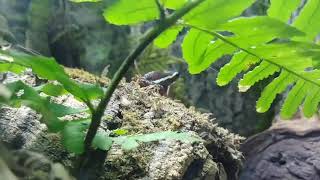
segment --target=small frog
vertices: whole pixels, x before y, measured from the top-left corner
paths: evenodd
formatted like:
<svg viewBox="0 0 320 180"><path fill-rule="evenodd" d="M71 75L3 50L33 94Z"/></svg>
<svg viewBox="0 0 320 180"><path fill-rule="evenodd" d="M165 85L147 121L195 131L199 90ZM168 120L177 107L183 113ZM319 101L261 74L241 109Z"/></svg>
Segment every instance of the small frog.
<svg viewBox="0 0 320 180"><path fill-rule="evenodd" d="M159 85L160 87L159 93L162 95L164 95L168 96L170 88L170 85L176 81L179 77L179 73L177 72L165 72L153 71L146 74L139 79L139 84L141 87L145 87L151 85Z"/></svg>

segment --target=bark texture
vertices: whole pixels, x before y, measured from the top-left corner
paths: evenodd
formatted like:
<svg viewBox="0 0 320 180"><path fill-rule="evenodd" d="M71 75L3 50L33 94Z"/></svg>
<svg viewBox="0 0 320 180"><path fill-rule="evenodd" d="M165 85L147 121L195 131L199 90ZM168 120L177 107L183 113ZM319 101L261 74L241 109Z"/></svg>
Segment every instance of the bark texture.
<svg viewBox="0 0 320 180"><path fill-rule="evenodd" d="M248 139L241 147L246 159L240 178L242 180L264 180L268 179L277 180L282 180L286 179L295 180L316 180L320 179L320 160L319 156L320 150L320 127L318 119L310 120L297 119L292 122L278 122L269 129Z"/></svg>

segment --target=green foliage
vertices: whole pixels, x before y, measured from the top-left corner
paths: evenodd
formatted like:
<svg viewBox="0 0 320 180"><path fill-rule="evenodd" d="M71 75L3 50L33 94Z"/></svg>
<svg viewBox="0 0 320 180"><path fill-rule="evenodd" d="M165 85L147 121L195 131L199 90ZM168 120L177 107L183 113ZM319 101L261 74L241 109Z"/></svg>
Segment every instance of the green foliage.
<svg viewBox="0 0 320 180"><path fill-rule="evenodd" d="M301 0L289 0L291 1L283 0L271 0L271 5L269 9L268 10L268 16L274 18L275 18L284 22L288 22L288 21L292 14L297 8L301 2Z"/></svg>
<svg viewBox="0 0 320 180"><path fill-rule="evenodd" d="M125 130L116 130L113 132L121 136L115 137L110 137L108 133L102 130L98 130L98 131L94 138L92 145L93 148L98 148L104 150L109 150L114 143L119 145L125 150L131 150L135 149L139 146L139 142L145 143L157 141L162 140L178 140L187 143L200 142L202 141L199 137L193 136L187 133L183 133L168 131L158 132L149 134L133 135L123 136L128 132ZM63 142L68 151L73 152L77 154L80 154L84 152L84 143L85 133L89 126L90 120L85 119L83 120L74 120L68 123L64 128L62 132Z"/></svg>
<svg viewBox="0 0 320 180"><path fill-rule="evenodd" d="M162 140L178 140L182 142L189 143L197 142L202 141L199 137L189 135L188 133L184 133L168 131L163 131L165 132L160 132L148 134L136 135L127 136L123 136L112 138L114 142L115 143L119 145L125 150L131 150L136 148L139 146L139 142L144 142L144 143Z"/></svg>
<svg viewBox="0 0 320 180"><path fill-rule="evenodd" d="M320 25L319 19L320 17L320 1L318 0L308 0L306 5L304 6L296 20L294 21L293 26L296 27L306 33L307 35L303 37L295 38L295 40L308 41L313 41L318 34L319 33Z"/></svg>
<svg viewBox="0 0 320 180"><path fill-rule="evenodd" d="M83 112L83 110L75 109L58 104L52 103L46 98L40 96L37 91L20 81L7 84L6 86L12 94L9 100L6 104L15 107L19 107L23 105L30 107L38 112L42 114L42 121L48 126L49 130L53 132L57 132L63 128L66 123L58 118L69 114L73 114Z"/></svg>
<svg viewBox="0 0 320 180"><path fill-rule="evenodd" d="M205 0L204 2L190 12L183 18L187 23L198 27L210 29L214 28L218 25L222 23L224 23L231 18L238 16L248 7L255 1L253 0L236 0L238 1L230 0Z"/></svg>
<svg viewBox="0 0 320 180"><path fill-rule="evenodd" d="M67 92L63 87L63 86L59 84L47 83L48 84L40 85L42 86L35 88L40 92L42 92L50 96L54 96L57 97L67 93Z"/></svg>
<svg viewBox="0 0 320 180"><path fill-rule="evenodd" d="M52 103L49 99L39 95L39 91L51 96L60 96L66 91L87 104L93 117L98 116L98 123L105 109L98 109L105 107L115 87L129 66L151 41L155 39L155 44L162 48L169 46L184 29L188 31L182 44L183 56L188 64L190 73L195 74L202 72L221 57L225 55L233 55L232 60L220 70L217 79L218 85L227 85L239 72L247 72L239 82L239 91L246 91L259 81L277 73L280 74L263 91L257 102L257 112L266 112L277 95L283 92L290 85L292 86L281 110L282 117L289 119L303 102L304 112L307 117L312 116L317 110L320 99L320 71L314 66L320 56L320 46L313 42L320 29L320 24L318 20L320 15L320 0L309 0L291 26L285 23L299 4L296 0L290 1L289 5L284 5L284 1L271 1L271 6L267 16L239 17L244 10L251 6L254 0L196 0L192 1L184 0L142 0L138 2L134 0L118 0L104 11L104 17L110 23L118 25L130 25L154 20L158 24L146 37L133 54L126 59L112 82L105 95L103 89L97 86L77 83L71 79L53 59L37 56L31 56L15 52L0 51L1 66L0 70L21 73L23 68L31 68L34 73L41 78L51 80L59 83L43 85L36 90L19 81L5 86L12 92L9 104L18 107L25 104L43 114L43 120L52 131L61 132L64 144L69 151L81 154L84 150L84 140L91 121L87 120L62 121L58 118L72 113L83 112ZM161 132L144 135L122 136L127 133L122 129L113 132L121 136L117 137L110 137L108 133L100 130L94 133L92 147L107 150L115 143L127 150L135 148L142 142L148 142L166 139L173 139L188 142L200 141L198 137L192 137L184 133L170 132ZM101 98L101 102L97 108L91 104L91 100ZM72 0L76 2L95 2L87 0Z"/></svg>
<svg viewBox="0 0 320 180"><path fill-rule="evenodd" d="M320 0L310 0L303 8L299 15L291 25L286 24L293 13L297 9L301 2L300 0L284 1L286 0L271 0L271 4L267 16L239 17L243 11L252 5L253 1L204 0L203 2L188 13L174 26L168 29L164 32L155 40L155 44L160 47L166 47L171 44L182 29L189 29L182 44L183 56L189 66L189 72L193 74L198 74L210 67L210 65L225 55L233 55L230 62L220 69L217 79L217 83L222 86L226 85L240 73L248 71L239 82L239 90L245 92L259 81L277 73L281 74L266 87L258 101L257 102L257 112L264 112L268 110L276 95L283 92L289 85L294 86L290 91L281 111L282 118L290 118L302 103L304 104L304 112L307 117L311 116L316 112L320 99L315 97L318 93L320 86L317 66L313 66L320 63L316 59L320 57L319 46L312 42L320 31L319 21L320 9ZM126 11L132 10L136 13L133 6L128 7L124 4L117 3L115 6L105 10L114 16L106 17L106 20L115 24L130 24L133 22L128 19L120 20L113 17L120 16L119 9ZM129 17L136 20L135 23L145 22L147 20L157 20L160 8L156 9L155 1L149 1L148 3L154 12L152 18L143 18L140 16L146 16L146 9L142 9L142 13L138 16L133 15ZM170 1L161 0L163 8L178 10L186 1Z"/></svg>
<svg viewBox="0 0 320 180"><path fill-rule="evenodd" d="M179 33L183 28L183 26L174 26L168 29L155 39L154 43L157 47L162 48L166 48L174 42L177 37Z"/></svg>
<svg viewBox="0 0 320 180"><path fill-rule="evenodd" d="M80 84L70 79L70 77L66 74L64 70L54 59L45 57L37 56L32 56L20 53L14 51L8 52L2 51L3 55L15 57L10 62L11 67L7 65L6 71L17 72L18 66L21 73L21 67L27 68L31 68L34 73L39 77L45 79L58 81L63 87L67 91L84 102L88 104L91 100L102 96L103 92L101 88L100 88L95 85L88 85ZM1 65L2 69L6 67ZM16 67L16 68L11 68L12 66ZM5 64L9 64L6 61Z"/></svg>
<svg viewBox="0 0 320 180"><path fill-rule="evenodd" d="M157 19L159 17L158 8L155 0L140 0L137 4L137 0L118 0L109 8L105 10L104 15L105 19L110 23L118 25L122 25L135 24L142 22L153 20Z"/></svg>
<svg viewBox="0 0 320 180"><path fill-rule="evenodd" d="M77 3L90 2L101 2L101 0L69 0L69 1Z"/></svg>

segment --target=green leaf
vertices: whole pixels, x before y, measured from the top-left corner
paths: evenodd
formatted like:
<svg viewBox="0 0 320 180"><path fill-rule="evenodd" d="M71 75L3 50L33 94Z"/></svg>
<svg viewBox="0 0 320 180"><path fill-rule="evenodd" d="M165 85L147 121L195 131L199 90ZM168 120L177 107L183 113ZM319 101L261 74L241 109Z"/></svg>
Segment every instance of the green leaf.
<svg viewBox="0 0 320 180"><path fill-rule="evenodd" d="M135 24L148 21L157 19L159 16L159 11L155 0L141 0L138 2L135 0L118 0L111 6L104 11L104 16L106 20L107 21L112 24L120 25L124 25Z"/></svg>
<svg viewBox="0 0 320 180"><path fill-rule="evenodd" d="M32 56L12 51L10 52L6 52L5 56L6 55L13 57L12 64L16 64L20 66L31 68L33 72L41 78L58 81L67 91L76 97L85 102L89 102L93 98L99 97L102 91L102 90L95 86L89 85L81 85L70 79L70 77L66 74L64 70L53 58L49 58L41 56Z"/></svg>
<svg viewBox="0 0 320 180"><path fill-rule="evenodd" d="M288 95L282 107L280 114L283 119L288 119L293 116L298 109L300 105L303 101L308 92L308 91L311 86L312 85L302 80L299 80L291 90Z"/></svg>
<svg viewBox="0 0 320 180"><path fill-rule="evenodd" d="M58 84L48 83L42 86L37 88L38 90L39 88L39 91L51 96L56 96L54 97L60 96L67 93L67 92L62 85Z"/></svg>
<svg viewBox="0 0 320 180"><path fill-rule="evenodd" d="M62 143L66 148L68 151L77 154L82 154L84 151L84 146L85 132L88 128L88 126L90 122L90 120L75 120L68 122L61 133L62 137Z"/></svg>
<svg viewBox="0 0 320 180"><path fill-rule="evenodd" d="M124 129L115 129L117 130L113 130L113 134L114 133L118 135L124 135L128 133L128 130Z"/></svg>
<svg viewBox="0 0 320 180"><path fill-rule="evenodd" d="M164 132L159 132L148 134L136 135L126 136L122 136L113 138L114 142L115 143L121 145L121 147L125 150L131 150L137 148L139 145L138 141L139 142L144 142L144 143L162 140L166 139L167 140L178 140L187 143L199 142L204 141L199 137L193 136L187 133L183 133L168 131L162 131Z"/></svg>
<svg viewBox="0 0 320 180"><path fill-rule="evenodd" d="M159 36L154 40L154 43L157 47L162 48L166 48L173 43L176 39L179 33L183 28L183 26L173 26L165 31Z"/></svg>
<svg viewBox="0 0 320 180"><path fill-rule="evenodd" d="M9 71L17 74L21 74L26 68L22 66L10 63L0 63L0 72L7 72Z"/></svg>
<svg viewBox="0 0 320 180"><path fill-rule="evenodd" d="M93 140L92 145L94 148L98 148L102 150L108 151L111 147L113 143L113 141L111 137L109 137L109 136L106 132L102 131L99 130L95 136Z"/></svg>
<svg viewBox="0 0 320 180"><path fill-rule="evenodd" d="M206 1L202 3L198 6L192 10L186 15L182 18L189 24L191 24L198 27L209 29L215 28L218 25L224 23L228 20L239 15L255 1L253 0L236 0L238 1L230 0L206 0Z"/></svg>
<svg viewBox="0 0 320 180"><path fill-rule="evenodd" d="M317 112L319 103L320 101L320 88L314 85L312 85L312 87L308 89L308 94L304 102L303 109L304 115L307 117L311 117Z"/></svg>
<svg viewBox="0 0 320 180"><path fill-rule="evenodd" d="M246 48L259 45L259 44L268 42L276 38L281 38L285 39L290 38L296 36L301 36L306 35L297 29L286 24L276 19L271 18L266 16L255 16L253 17L242 17L234 19L218 26L218 27L214 28L219 31L226 31L231 32L235 35L229 38L233 41L239 46Z"/></svg>
<svg viewBox="0 0 320 180"><path fill-rule="evenodd" d="M12 96L11 97L8 105L15 107L19 107L23 105L27 106L42 114L42 119L41 119L47 126L49 130L53 132L57 132L59 131L65 126L66 122L62 121L58 118L58 116L64 113L65 114L69 114L67 113L71 112L66 109L64 112L54 111L56 110L58 105L49 102L49 100L42 97L32 88L26 85L22 82L21 81L17 81L17 82L10 83L5 86L12 92ZM63 109L62 105L59 105L60 109Z"/></svg>
<svg viewBox="0 0 320 180"><path fill-rule="evenodd" d="M276 38L288 38L294 36L298 36L303 35L303 33L294 28L289 26L282 22L265 16L259 16L261 17L238 18L223 24L219 25L215 30L223 31L227 31L232 33L235 35L224 37L224 38L231 42L233 42L239 46L243 48L253 48L259 45L270 41ZM183 55L189 66L189 72L193 74L199 73L206 69L220 57L227 54L230 54L236 51L238 49L236 47L229 43L222 42L221 40L214 40L214 36L200 30L191 29L187 35L186 35L182 45ZM244 23L247 26L243 26Z"/></svg>
<svg viewBox="0 0 320 180"><path fill-rule="evenodd" d="M293 13L298 7L301 2L301 0L271 0L271 5L267 12L268 14L268 16L275 18L286 23L290 18Z"/></svg>
<svg viewBox="0 0 320 180"><path fill-rule="evenodd" d="M69 1L77 3L90 2L100 2L103 0L69 0Z"/></svg>
<svg viewBox="0 0 320 180"><path fill-rule="evenodd" d="M299 37L293 39L297 40L308 41L313 41L320 31L320 20L319 22L320 16L320 0L308 0L306 4L301 11L299 15L294 22L293 25L307 34L305 37Z"/></svg>
<svg viewBox="0 0 320 180"><path fill-rule="evenodd" d="M79 85L84 92L85 92L86 96L86 98L91 100L94 99L98 99L103 97L104 93L103 89L99 86L95 84L96 85L92 84L86 84L83 83L79 84Z"/></svg>
<svg viewBox="0 0 320 180"><path fill-rule="evenodd" d="M272 103L276 97L277 94L279 94L285 90L287 86L293 83L296 79L296 77L285 71L282 71L279 77L278 77L271 82L263 91L261 95L261 96L257 102L256 108L258 113L259 112L262 113L267 111L270 107Z"/></svg>
<svg viewBox="0 0 320 180"><path fill-rule="evenodd" d="M234 55L230 62L221 68L219 73L218 74L217 79L217 83L219 86L223 86L226 85L241 72L246 70L250 68L249 67L259 62L260 60L257 58L242 51Z"/></svg>
<svg viewBox="0 0 320 180"><path fill-rule="evenodd" d="M48 103L48 106L55 116L60 117L66 116L67 115L76 114L88 111L87 109L72 108L70 107L59 104L54 103L50 103L49 105Z"/></svg>
<svg viewBox="0 0 320 180"><path fill-rule="evenodd" d="M192 74L196 74L206 69L219 58L223 56L224 54L228 54L231 53L237 49L234 47L219 40L215 41L213 41L213 36L195 29L191 29L184 39L182 46L183 56L183 57L187 62L189 66L189 72Z"/></svg>
<svg viewBox="0 0 320 180"><path fill-rule="evenodd" d="M165 7L171 9L178 9L180 8L188 2L190 0L160 0L160 1L164 6Z"/></svg>
<svg viewBox="0 0 320 180"><path fill-rule="evenodd" d="M238 85L240 93L241 92L245 92L252 86L259 81L264 79L271 75L272 75L276 72L280 71L280 68L277 66L273 64L263 61L262 63L251 71L245 74L243 78L239 81L239 85Z"/></svg>

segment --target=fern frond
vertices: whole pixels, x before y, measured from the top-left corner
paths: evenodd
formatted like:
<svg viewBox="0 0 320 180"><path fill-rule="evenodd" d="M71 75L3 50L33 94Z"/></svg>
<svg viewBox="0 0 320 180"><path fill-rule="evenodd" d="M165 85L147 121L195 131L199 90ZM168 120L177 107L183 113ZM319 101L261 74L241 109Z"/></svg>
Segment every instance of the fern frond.
<svg viewBox="0 0 320 180"><path fill-rule="evenodd" d="M270 84L266 86L257 102L256 106L257 112L258 112L262 113L267 111L270 107L272 103L276 97L276 95L282 93L287 87L288 85L293 84L296 78L295 76L286 71L282 71L279 77L275 78Z"/></svg>
<svg viewBox="0 0 320 180"><path fill-rule="evenodd" d="M311 84L301 79L297 81L295 85L291 90L288 95L282 107L280 115L284 118L287 119L293 116L295 112L296 112L300 105L303 101L306 96L307 96L308 90L310 88Z"/></svg>
<svg viewBox="0 0 320 180"><path fill-rule="evenodd" d="M243 78L239 81L239 85L238 85L240 93L241 92L245 92L252 86L259 81L264 79L271 75L272 75L280 70L279 66L263 61L261 64L251 71L245 74Z"/></svg>
<svg viewBox="0 0 320 180"><path fill-rule="evenodd" d="M308 91L309 91L308 95L305 99L303 107L303 111L305 116L307 117L311 117L314 113L315 114L318 109L318 106L320 102L320 88L314 85L312 85Z"/></svg>
<svg viewBox="0 0 320 180"><path fill-rule="evenodd" d="M307 75L306 69L312 68L312 58L320 56L320 47L314 44L290 41L267 43L262 43L249 46L251 42L243 43L240 37L226 37L216 32L192 26L192 28L212 36L211 39L217 38L224 43L234 47L235 51L240 50L234 57L230 63L224 66L218 76L217 81L219 85L225 85L240 72L248 69L247 65L254 66L261 60L261 63L252 70L245 74L243 78L239 83L239 87L240 91L245 91L262 79L281 71L281 75L266 87L257 103L257 112L263 112L267 111L277 95L284 91L290 84L296 84L290 93L282 110L281 114L283 118L290 118L306 97L308 92L309 84L314 85L320 88L320 84L318 80L320 76L316 77L316 73L310 73ZM194 64L189 64L189 68L192 67L193 69L202 70L197 67L193 68ZM197 59L196 65L203 63L201 60ZM207 53L209 48L204 49L203 54ZM308 103L309 106L314 107L314 104ZM230 53L229 52L219 53L223 54ZM303 87L299 84L303 82ZM212 62L216 61L216 59L210 61ZM201 47L205 47L202 43ZM231 74L231 70L235 70ZM294 99L296 95L298 99ZM288 105L293 104L291 107ZM292 27L286 27L289 29ZM301 33L295 33L298 35Z"/></svg>
<svg viewBox="0 0 320 180"><path fill-rule="evenodd" d="M304 32L306 32L307 35L303 37L298 37L294 39L296 40L309 41L313 41L316 37L320 31L320 20L319 22L320 16L320 0L308 0L305 6L304 6L296 20L294 21L293 26L296 27Z"/></svg>
<svg viewBox="0 0 320 180"><path fill-rule="evenodd" d="M253 65L261 61L260 60L260 59L244 52L242 50L234 55L230 62L221 68L219 73L218 74L217 79L217 83L219 86L223 86L226 85L231 82L231 80L237 76L237 74L241 73L241 72L246 70Z"/></svg>

